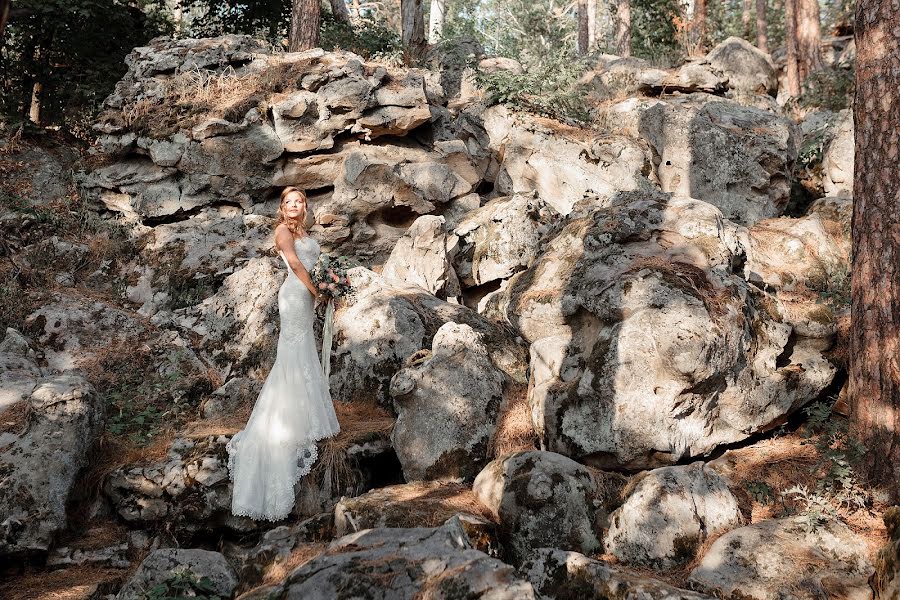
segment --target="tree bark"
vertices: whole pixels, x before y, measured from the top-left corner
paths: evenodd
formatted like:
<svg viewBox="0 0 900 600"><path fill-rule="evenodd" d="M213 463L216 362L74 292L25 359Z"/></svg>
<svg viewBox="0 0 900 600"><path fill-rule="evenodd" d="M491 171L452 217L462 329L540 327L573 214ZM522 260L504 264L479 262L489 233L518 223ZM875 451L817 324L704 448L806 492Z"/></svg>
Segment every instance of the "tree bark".
<svg viewBox="0 0 900 600"><path fill-rule="evenodd" d="M693 19L692 26L698 50L702 53L706 45L706 0L695 0Z"/></svg>
<svg viewBox="0 0 900 600"><path fill-rule="evenodd" d="M579 55L583 56L587 54L590 42L590 30L588 8L588 0L578 0L577 6L578 24L577 50Z"/></svg>
<svg viewBox="0 0 900 600"><path fill-rule="evenodd" d="M819 0L797 0L796 22L799 81L802 84L810 74L822 68L822 61L820 52L821 40Z"/></svg>
<svg viewBox="0 0 900 600"><path fill-rule="evenodd" d="M11 6L10 0L0 0L0 39L2 39L3 32L8 19Z"/></svg>
<svg viewBox="0 0 900 600"><path fill-rule="evenodd" d="M598 39L598 15L597 4L598 0L587 0L588 41L588 53L597 47Z"/></svg>
<svg viewBox="0 0 900 600"><path fill-rule="evenodd" d="M756 25L757 47L762 51L768 53L768 30L767 7L767 0L756 0Z"/></svg>
<svg viewBox="0 0 900 600"><path fill-rule="evenodd" d="M428 41L432 44L436 44L441 40L446 13L446 6L447 0L431 0L429 18L429 34Z"/></svg>
<svg viewBox="0 0 900 600"><path fill-rule="evenodd" d="M742 33L745 40L750 40L752 36L752 27L751 16L753 0L743 0L742 11Z"/></svg>
<svg viewBox="0 0 900 600"><path fill-rule="evenodd" d="M320 10L320 0L293 0L290 32L289 51L294 52L307 50L319 46Z"/></svg>
<svg viewBox="0 0 900 600"><path fill-rule="evenodd" d="M350 13L344 0L330 0L333 15L335 19L348 25L352 24Z"/></svg>
<svg viewBox="0 0 900 600"><path fill-rule="evenodd" d="M627 57L631 56L631 4L630 0L619 0L617 5L616 34L616 48L618 56Z"/></svg>
<svg viewBox="0 0 900 600"><path fill-rule="evenodd" d="M36 81L33 83L31 100L29 110L29 120L36 125L40 125L41 117L41 107L43 87L41 81Z"/></svg>
<svg viewBox="0 0 900 600"><path fill-rule="evenodd" d="M786 83L787 93L792 97L798 97L800 94L800 84L798 66L797 39L796 24L796 4L797 0L785 0L784 4L785 8L785 26L786 56Z"/></svg>
<svg viewBox="0 0 900 600"><path fill-rule="evenodd" d="M856 76L856 98L854 104L855 146L854 201L852 223L852 291L849 388L851 433L867 447L866 466L872 484L884 486L896 504L900 501L900 182L896 170L900 140L900 13L884 0L857 0L855 32L857 49Z"/></svg>
<svg viewBox="0 0 900 600"><path fill-rule="evenodd" d="M425 47L423 0L401 0L401 23L402 41L408 57L414 61L422 57Z"/></svg>

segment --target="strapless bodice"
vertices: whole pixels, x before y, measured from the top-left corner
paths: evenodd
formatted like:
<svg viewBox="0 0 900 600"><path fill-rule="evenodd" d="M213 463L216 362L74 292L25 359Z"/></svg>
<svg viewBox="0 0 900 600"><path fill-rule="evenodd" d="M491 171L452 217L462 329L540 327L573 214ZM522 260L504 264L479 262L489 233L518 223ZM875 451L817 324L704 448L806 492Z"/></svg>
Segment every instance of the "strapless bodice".
<svg viewBox="0 0 900 600"><path fill-rule="evenodd" d="M320 252L320 247L317 241L309 235L294 240L294 248L297 255L301 262L308 271L312 269L318 259ZM283 253L279 253L290 273L290 268Z"/></svg>

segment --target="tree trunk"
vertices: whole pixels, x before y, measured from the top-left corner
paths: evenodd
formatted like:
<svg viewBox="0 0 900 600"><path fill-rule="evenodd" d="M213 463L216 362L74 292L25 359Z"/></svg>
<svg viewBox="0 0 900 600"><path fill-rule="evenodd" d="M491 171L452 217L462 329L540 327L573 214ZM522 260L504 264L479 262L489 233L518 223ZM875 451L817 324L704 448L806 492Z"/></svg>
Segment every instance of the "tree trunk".
<svg viewBox="0 0 900 600"><path fill-rule="evenodd" d="M293 0L290 33L289 51L297 52L319 47L320 5L320 0Z"/></svg>
<svg viewBox="0 0 900 600"><path fill-rule="evenodd" d="M590 43L590 27L588 9L588 0L578 0L577 6L578 22L578 27L577 50L579 55L583 56L587 54Z"/></svg>
<svg viewBox="0 0 900 600"><path fill-rule="evenodd" d="M696 49L702 53L705 47L706 43L706 0L695 0L694 11L692 26L694 33L694 38L697 44Z"/></svg>
<svg viewBox="0 0 900 600"><path fill-rule="evenodd" d="M820 12L818 0L797 0L796 15L797 41L799 80L801 84L805 81L810 74L822 68L822 61L820 51L821 42L820 19Z"/></svg>
<svg viewBox="0 0 900 600"><path fill-rule="evenodd" d="M872 483L886 488L895 503L900 502L900 182L896 172L898 145L900 141L900 74L896 66L900 61L900 13L884 0L857 0L855 32L857 49L856 74L856 98L854 104L855 146L854 201L852 223L852 291L849 390L851 433L867 447L866 466Z"/></svg>
<svg viewBox="0 0 900 600"><path fill-rule="evenodd" d="M352 23L350 13L344 0L330 0L333 15L336 20L349 25Z"/></svg>
<svg viewBox="0 0 900 600"><path fill-rule="evenodd" d="M743 0L742 11L742 33L745 40L750 40L752 36L752 27L751 16L753 0Z"/></svg>
<svg viewBox="0 0 900 600"><path fill-rule="evenodd" d="M796 4L797 0L785 0L785 26L786 56L786 83L787 93L792 97L798 97L800 94L800 85L798 67L797 42L796 35Z"/></svg>
<svg viewBox="0 0 900 600"><path fill-rule="evenodd" d="M401 22L402 42L407 54L408 58L414 61L418 60L423 55L425 47L424 22L423 0L401 0Z"/></svg>
<svg viewBox="0 0 900 600"><path fill-rule="evenodd" d="M2 40L3 33L6 23L8 19L11 6L10 0L0 0L0 40Z"/></svg>
<svg viewBox="0 0 900 600"><path fill-rule="evenodd" d="M446 6L447 0L431 0L429 18L429 36L428 41L432 44L436 44L441 40L446 13Z"/></svg>
<svg viewBox="0 0 900 600"><path fill-rule="evenodd" d="M617 17L616 21L617 25L616 36L616 49L618 56L627 57L631 56L631 4L630 0L619 0L617 6Z"/></svg>
<svg viewBox="0 0 900 600"><path fill-rule="evenodd" d="M768 53L768 33L767 4L767 0L756 0L756 25L757 47L762 51Z"/></svg>
<svg viewBox="0 0 900 600"><path fill-rule="evenodd" d="M29 118L31 122L37 125L40 125L41 117L41 106L43 87L41 81L35 81L33 85L30 105L29 110Z"/></svg>

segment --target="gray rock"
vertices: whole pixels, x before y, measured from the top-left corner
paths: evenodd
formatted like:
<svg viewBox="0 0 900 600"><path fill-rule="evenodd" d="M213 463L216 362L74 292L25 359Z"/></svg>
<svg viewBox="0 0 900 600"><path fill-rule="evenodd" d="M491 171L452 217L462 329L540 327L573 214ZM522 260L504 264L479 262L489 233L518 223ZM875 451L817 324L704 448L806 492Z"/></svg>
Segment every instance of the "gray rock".
<svg viewBox="0 0 900 600"><path fill-rule="evenodd" d="M67 525L66 505L79 471L87 465L88 452L103 430L104 408L102 400L84 378L77 374L72 373L45 378L30 392L27 428L10 439L5 435L0 453L0 528L0 556L14 556L46 552L59 534Z"/></svg>
<svg viewBox="0 0 900 600"><path fill-rule="evenodd" d="M712 67L722 72L728 80L728 87L736 92L746 94L766 94L774 96L777 91L777 80L775 66L769 56L755 47L749 42L740 38L732 36L721 42L707 54L706 59Z"/></svg>
<svg viewBox="0 0 900 600"><path fill-rule="evenodd" d="M832 138L824 152L822 167L823 177L823 186L826 196L852 196L854 180L854 156L855 148L853 115L851 110L844 110L839 113L839 121Z"/></svg>
<svg viewBox="0 0 900 600"><path fill-rule="evenodd" d="M795 125L785 118L754 108L742 106L733 101L697 94L675 97L649 107L640 116L640 133L652 146L654 163L662 191L705 201L721 209L727 219L749 226L764 218L781 215L789 199L792 166L797 154L797 134Z"/></svg>
<svg viewBox="0 0 900 600"><path fill-rule="evenodd" d="M163 584L180 573L187 573L198 579L207 578L213 593L226 598L231 597L238 583L236 575L224 556L217 552L198 549L180 549L169 548L152 551L141 564L138 569L126 583L116 596L116 600L142 600L157 584Z"/></svg>
<svg viewBox="0 0 900 600"><path fill-rule="evenodd" d="M624 563L661 570L676 568L693 560L704 541L744 524L737 501L722 477L700 462L687 466L666 467L654 470L642 476L632 488L623 505L610 515L610 527L604 539L605 550Z"/></svg>
<svg viewBox="0 0 900 600"><path fill-rule="evenodd" d="M618 566L591 559L579 553L545 548L536 551L532 558L520 569L531 583L539 597L551 600L574 598L581 600L712 600L711 596L677 588L648 576L631 572Z"/></svg>
<svg viewBox="0 0 900 600"><path fill-rule="evenodd" d="M419 287L443 300L457 300L461 290L452 262L457 249L457 237L447 233L443 216L423 215L417 219L397 242L382 270L382 276L387 279Z"/></svg>
<svg viewBox="0 0 900 600"><path fill-rule="evenodd" d="M845 598L853 600L871 600L873 596L868 581L874 570L868 559L865 541L840 522L828 521L811 531L804 527L802 518L763 521L731 531L718 539L706 553L699 566L692 571L689 580L691 586L728 600L779 600L785 598L808 600L824 598Z"/></svg>
<svg viewBox="0 0 900 600"><path fill-rule="evenodd" d="M259 589L247 595L248 600L266 598L303 598L309 600L350 600L364 595L377 600L410 600L427 596L437 598L463 597L475 600L527 600L535 598L530 584L518 578L511 567L472 548L460 523L452 520L439 528L383 529L365 530L345 536L332 543L324 554L297 568L280 584Z"/></svg>
<svg viewBox="0 0 900 600"><path fill-rule="evenodd" d="M390 390L398 417L391 436L406 481L445 479L472 479L486 462L496 426L497 415L509 380L502 371L492 364L486 340L469 325L446 322L435 333L430 354L424 360L417 355L391 378Z"/></svg>
<svg viewBox="0 0 900 600"><path fill-rule="evenodd" d="M900 597L900 507L894 506L885 511L883 517L888 537L887 544L878 552L875 562L875 574L872 579L873 587L878 598L895 598Z"/></svg>
<svg viewBox="0 0 900 600"><path fill-rule="evenodd" d="M598 511L594 503L597 490L592 474L584 467L569 458L550 452L529 451L516 453L499 458L487 465L475 480L473 489L477 498L493 513L499 524L500 538L511 561L519 563L528 557L532 550L543 547L551 547L593 553L602 548L595 526Z"/></svg>
<svg viewBox="0 0 900 600"><path fill-rule="evenodd" d="M42 371L37 364L37 358L35 353L30 347L28 340L14 328L7 328L3 339L0 343L0 412L11 406L28 398L32 390L43 375Z"/></svg>
<svg viewBox="0 0 900 600"><path fill-rule="evenodd" d="M443 323L452 322L467 325L482 336L486 346L491 348L490 361L498 369L517 382L525 382L525 351L508 329L497 325L466 307L445 302L416 287L406 287L390 282L371 271L357 266L348 272L356 293L354 299L335 313L335 345L332 357L331 389L333 397L350 399L361 396L375 399L383 405L390 406L389 384L392 377L402 366L407 357L420 350L431 346L434 335Z"/></svg>

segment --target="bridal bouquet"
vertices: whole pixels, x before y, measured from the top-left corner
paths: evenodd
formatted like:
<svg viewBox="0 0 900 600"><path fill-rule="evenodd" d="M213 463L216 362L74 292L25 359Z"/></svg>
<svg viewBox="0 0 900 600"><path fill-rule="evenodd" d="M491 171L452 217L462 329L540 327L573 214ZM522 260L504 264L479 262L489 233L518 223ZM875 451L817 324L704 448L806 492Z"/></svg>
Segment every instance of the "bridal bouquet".
<svg viewBox="0 0 900 600"><path fill-rule="evenodd" d="M322 355L321 362L326 380L328 379L330 372L330 358L333 333L333 316L335 300L339 298L350 297L354 291L347 273L348 268L352 266L349 258L342 256L335 257L322 253L310 274L314 285L327 300L327 304L324 319L322 339Z"/></svg>

